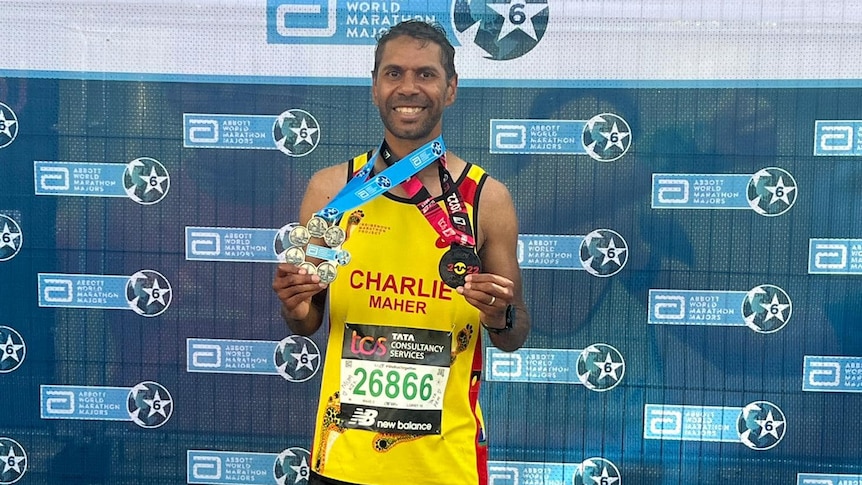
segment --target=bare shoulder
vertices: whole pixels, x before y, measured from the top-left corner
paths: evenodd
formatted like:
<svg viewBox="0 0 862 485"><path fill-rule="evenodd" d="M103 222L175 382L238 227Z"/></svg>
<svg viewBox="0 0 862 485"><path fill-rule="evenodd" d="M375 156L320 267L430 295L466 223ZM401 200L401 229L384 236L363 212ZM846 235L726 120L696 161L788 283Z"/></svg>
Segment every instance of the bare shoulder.
<svg viewBox="0 0 862 485"><path fill-rule="evenodd" d="M501 240L507 243L517 238L518 228L518 222L516 212L509 189L502 183L488 174L483 184L479 198L478 214L479 228L479 246L483 246L488 240Z"/></svg>
<svg viewBox="0 0 862 485"><path fill-rule="evenodd" d="M500 206L512 206L512 197L506 185L494 178L488 175L483 185L480 197L480 210L483 204L493 210Z"/></svg>
<svg viewBox="0 0 862 485"><path fill-rule="evenodd" d="M346 184L347 180L348 161L321 169L312 175L307 186L300 211L300 216L301 220L305 221L314 213L326 206L338 193Z"/></svg>
<svg viewBox="0 0 862 485"><path fill-rule="evenodd" d="M308 187L308 191L318 192L322 195L328 195L330 199L346 184L347 178L348 163L344 162L339 164L326 167L314 173L309 181Z"/></svg>

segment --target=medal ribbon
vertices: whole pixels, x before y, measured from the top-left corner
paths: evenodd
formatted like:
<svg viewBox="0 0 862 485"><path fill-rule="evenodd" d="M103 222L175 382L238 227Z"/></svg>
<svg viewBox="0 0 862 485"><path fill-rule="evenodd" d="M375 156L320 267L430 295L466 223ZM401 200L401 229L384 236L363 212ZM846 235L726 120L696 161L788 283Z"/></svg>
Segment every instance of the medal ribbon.
<svg viewBox="0 0 862 485"><path fill-rule="evenodd" d="M471 248L475 246L475 240L463 198L448 169L444 152L439 158L438 171L440 179L443 200L446 210L444 211L430 194L426 187L415 177L411 177L402 184L410 199L418 195L422 200L415 205L434 229L448 245L457 244ZM385 160L391 157L385 142L380 148Z"/></svg>
<svg viewBox="0 0 862 485"><path fill-rule="evenodd" d="M363 167L327 205L316 214L332 223L342 214L361 205L405 181L442 156L445 152L445 145L441 136L438 137L415 150L397 162L390 165L379 174L370 177L377 155L383 148L385 142L381 144L380 148L376 149Z"/></svg>

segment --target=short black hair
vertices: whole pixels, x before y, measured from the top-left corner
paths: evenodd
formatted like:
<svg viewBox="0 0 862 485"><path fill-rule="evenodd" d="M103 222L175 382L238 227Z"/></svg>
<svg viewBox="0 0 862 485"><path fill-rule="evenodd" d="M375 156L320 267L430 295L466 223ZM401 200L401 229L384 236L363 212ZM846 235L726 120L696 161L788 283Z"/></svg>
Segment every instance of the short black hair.
<svg viewBox="0 0 862 485"><path fill-rule="evenodd" d="M391 40L404 35L425 42L433 42L441 47L441 62L446 73L447 80L451 80L456 74L454 62L455 50L450 42L444 29L439 23L415 19L407 19L386 30L381 31L377 37L377 45L375 51L375 60L372 74L376 76L385 45Z"/></svg>

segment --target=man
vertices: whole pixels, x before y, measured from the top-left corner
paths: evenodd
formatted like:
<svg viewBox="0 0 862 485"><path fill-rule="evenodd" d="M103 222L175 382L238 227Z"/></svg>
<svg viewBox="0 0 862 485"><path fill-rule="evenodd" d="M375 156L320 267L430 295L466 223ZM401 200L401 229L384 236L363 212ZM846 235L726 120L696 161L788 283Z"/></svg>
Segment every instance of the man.
<svg viewBox="0 0 862 485"><path fill-rule="evenodd" d="M331 217L330 223L345 230L346 241L332 246L351 255L331 281L332 271L315 270L314 264L279 264L273 282L287 325L296 334L311 335L321 327L327 302L329 334L312 456L310 484L487 484L487 451L482 414L477 402L482 364L482 325L492 344L506 352L520 348L529 333L530 321L523 299L516 249L518 229L515 209L507 188L477 167L446 151L440 156L443 111L456 100L458 78L454 66L454 50L441 27L412 19L394 26L377 40L371 92L386 131L380 149L318 172L311 179L300 208L300 220L311 228L313 217ZM343 202L363 190L355 187L429 154L430 149L436 156L401 184L397 178L376 197L355 207Z"/></svg>

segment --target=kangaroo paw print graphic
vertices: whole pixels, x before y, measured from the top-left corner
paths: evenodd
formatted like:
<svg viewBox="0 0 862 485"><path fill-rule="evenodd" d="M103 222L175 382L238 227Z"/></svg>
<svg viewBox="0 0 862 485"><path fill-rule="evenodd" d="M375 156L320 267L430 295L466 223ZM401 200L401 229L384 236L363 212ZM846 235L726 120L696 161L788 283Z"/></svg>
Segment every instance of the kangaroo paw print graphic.
<svg viewBox="0 0 862 485"><path fill-rule="evenodd" d="M451 359L450 364L454 362L458 354L459 354L467 349L475 331L472 324L468 324L458 332L455 343L456 345L451 354Z"/></svg>

